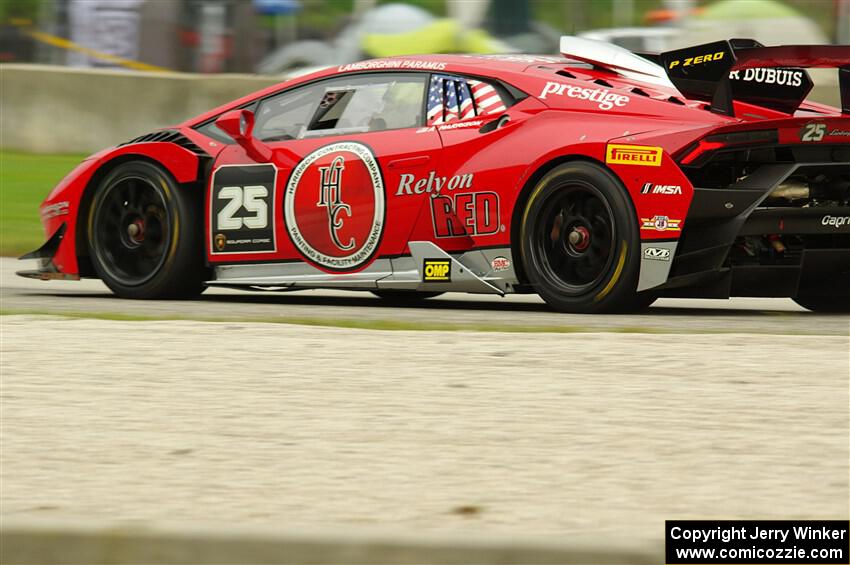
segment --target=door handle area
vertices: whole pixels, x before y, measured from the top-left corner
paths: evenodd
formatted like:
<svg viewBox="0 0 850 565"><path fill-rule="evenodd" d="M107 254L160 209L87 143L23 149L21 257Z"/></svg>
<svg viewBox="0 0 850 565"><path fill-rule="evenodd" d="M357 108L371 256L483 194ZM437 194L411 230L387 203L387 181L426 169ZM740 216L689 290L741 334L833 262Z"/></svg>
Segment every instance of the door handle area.
<svg viewBox="0 0 850 565"><path fill-rule="evenodd" d="M397 159L389 162L387 166L391 169L398 169L424 165L430 161L430 156L426 155L422 155L414 157Z"/></svg>

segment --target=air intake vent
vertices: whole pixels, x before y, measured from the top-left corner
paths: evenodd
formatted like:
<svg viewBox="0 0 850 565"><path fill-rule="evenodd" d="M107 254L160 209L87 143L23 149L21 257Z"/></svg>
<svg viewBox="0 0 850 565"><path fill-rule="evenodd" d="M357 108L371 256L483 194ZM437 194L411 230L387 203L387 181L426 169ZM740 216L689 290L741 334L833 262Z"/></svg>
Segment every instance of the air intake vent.
<svg viewBox="0 0 850 565"><path fill-rule="evenodd" d="M560 70L555 73L557 74L564 77L574 79L577 77L575 75L565 70Z"/></svg>
<svg viewBox="0 0 850 565"><path fill-rule="evenodd" d="M666 100L669 102L679 105L685 105L685 102L678 98L673 96L671 96Z"/></svg>
<svg viewBox="0 0 850 565"><path fill-rule="evenodd" d="M161 142L172 143L184 148L200 156L208 156L206 152L181 133L175 130L162 130L146 134L119 145L121 146L139 143L152 142Z"/></svg>
<svg viewBox="0 0 850 565"><path fill-rule="evenodd" d="M643 90L637 87L635 87L630 90L630 92L644 97L649 97L649 94Z"/></svg>
<svg viewBox="0 0 850 565"><path fill-rule="evenodd" d="M613 85L607 81L603 79L595 79L593 82L596 84L606 87L610 88L614 86Z"/></svg>

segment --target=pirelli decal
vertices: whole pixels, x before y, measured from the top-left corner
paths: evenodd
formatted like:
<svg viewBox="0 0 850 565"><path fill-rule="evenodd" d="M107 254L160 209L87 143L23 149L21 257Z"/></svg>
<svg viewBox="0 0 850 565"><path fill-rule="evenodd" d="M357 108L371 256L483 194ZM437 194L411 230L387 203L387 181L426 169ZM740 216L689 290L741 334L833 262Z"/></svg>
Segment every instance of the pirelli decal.
<svg viewBox="0 0 850 565"><path fill-rule="evenodd" d="M649 166L660 166L661 164L663 150L659 147L631 145L608 144L606 154L606 163L611 164L619 164Z"/></svg>

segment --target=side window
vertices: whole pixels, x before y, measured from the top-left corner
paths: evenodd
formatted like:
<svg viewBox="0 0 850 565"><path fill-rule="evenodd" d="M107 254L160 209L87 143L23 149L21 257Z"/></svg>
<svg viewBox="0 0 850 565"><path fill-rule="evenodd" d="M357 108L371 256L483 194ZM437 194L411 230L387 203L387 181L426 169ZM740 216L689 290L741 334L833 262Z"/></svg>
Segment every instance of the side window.
<svg viewBox="0 0 850 565"><path fill-rule="evenodd" d="M448 75L432 75L429 91L427 114L427 125L435 125L458 120L462 120L478 116L503 112L506 108L505 103L498 91L491 85L485 82Z"/></svg>
<svg viewBox="0 0 850 565"><path fill-rule="evenodd" d="M260 103L255 114L255 136L264 141L277 141L346 133L355 133L422 126L422 114L427 74L390 74L382 73L363 76L338 77L279 94Z"/></svg>
<svg viewBox="0 0 850 565"><path fill-rule="evenodd" d="M254 135L259 139L266 142L287 140L299 138L303 130L318 106L320 94L323 90L319 83L299 88L279 94L261 101L255 113Z"/></svg>
<svg viewBox="0 0 850 565"><path fill-rule="evenodd" d="M385 74L384 73L357 77L342 77L326 83L318 107L303 136L315 136L349 132L365 132L416 127L422 125L422 111L425 92L426 74Z"/></svg>

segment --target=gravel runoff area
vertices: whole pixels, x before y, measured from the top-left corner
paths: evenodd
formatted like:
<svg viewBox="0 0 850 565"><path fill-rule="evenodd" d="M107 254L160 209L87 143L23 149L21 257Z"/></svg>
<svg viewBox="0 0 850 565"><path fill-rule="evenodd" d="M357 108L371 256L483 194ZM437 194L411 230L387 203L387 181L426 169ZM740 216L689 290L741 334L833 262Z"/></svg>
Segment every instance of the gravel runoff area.
<svg viewBox="0 0 850 565"><path fill-rule="evenodd" d="M842 336L615 334L504 334L500 333L377 331L270 324L175 321L131 322L2 315L0 517L90 518L122 521L262 524L286 527L377 525L404 529L661 538L664 518L839 518L849 515L850 343Z"/></svg>

